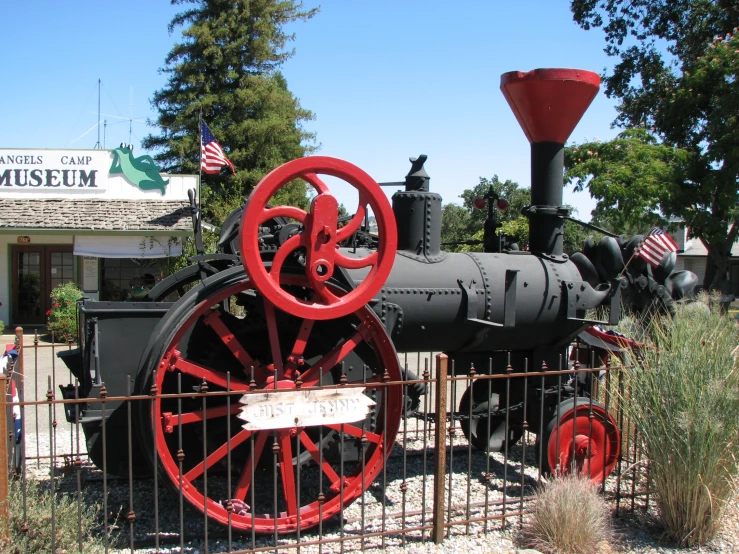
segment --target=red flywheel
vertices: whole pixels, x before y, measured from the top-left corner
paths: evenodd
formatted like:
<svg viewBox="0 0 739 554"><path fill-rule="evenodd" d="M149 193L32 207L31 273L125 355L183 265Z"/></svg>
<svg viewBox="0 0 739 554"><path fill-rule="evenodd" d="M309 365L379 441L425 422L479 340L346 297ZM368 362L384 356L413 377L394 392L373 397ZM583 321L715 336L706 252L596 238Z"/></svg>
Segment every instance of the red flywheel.
<svg viewBox="0 0 739 554"><path fill-rule="evenodd" d="M380 186L365 172L353 164L336 158L317 156L297 159L280 166L263 178L250 195L240 229L241 256L246 270L259 292L277 307L296 316L316 320L339 318L354 312L369 301L383 286L392 268L397 246L397 230L391 206ZM269 269L263 264L259 248L259 228L266 221L276 217L288 217L302 224L302 230L285 241L278 250ZM305 250L306 274L314 293L311 301L297 298L281 286L281 270L288 256L301 247ZM378 225L379 244L378 249L365 257L355 258L347 256L338 249L338 245L359 229L370 207ZM344 227L338 228L338 202L319 175L327 175L344 180L358 190L359 200L354 216ZM267 207L276 192L295 179L302 179L311 185L318 194L312 199L309 213L294 206ZM352 269L370 268L360 285L343 296L335 295L327 285L337 266Z"/></svg>

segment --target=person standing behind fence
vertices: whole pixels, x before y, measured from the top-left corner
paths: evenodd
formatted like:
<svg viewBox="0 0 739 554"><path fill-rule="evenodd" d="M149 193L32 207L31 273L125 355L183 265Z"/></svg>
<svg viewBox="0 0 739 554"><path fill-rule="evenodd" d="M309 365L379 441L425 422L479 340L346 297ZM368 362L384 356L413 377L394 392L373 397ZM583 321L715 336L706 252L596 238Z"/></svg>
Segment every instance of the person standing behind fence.
<svg viewBox="0 0 739 554"><path fill-rule="evenodd" d="M12 412L13 416L13 426L16 444L19 444L21 440L21 410L19 404L19 398L16 380L13 376L13 372L14 365L18 357L18 353L13 344L6 344L4 353L0 361L0 368L10 384L11 400L14 404Z"/></svg>

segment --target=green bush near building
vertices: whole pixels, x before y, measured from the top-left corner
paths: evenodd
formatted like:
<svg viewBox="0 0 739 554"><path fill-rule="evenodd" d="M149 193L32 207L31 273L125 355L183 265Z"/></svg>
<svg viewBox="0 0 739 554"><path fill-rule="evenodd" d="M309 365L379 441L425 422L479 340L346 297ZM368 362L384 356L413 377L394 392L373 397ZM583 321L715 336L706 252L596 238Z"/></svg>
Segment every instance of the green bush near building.
<svg viewBox="0 0 739 554"><path fill-rule="evenodd" d="M47 313L47 330L53 337L55 341L67 342L71 341L76 342L78 338L77 319L77 311L76 304L82 297L82 292L75 284L70 282L61 285L53 289L50 295L51 299L51 308Z"/></svg>

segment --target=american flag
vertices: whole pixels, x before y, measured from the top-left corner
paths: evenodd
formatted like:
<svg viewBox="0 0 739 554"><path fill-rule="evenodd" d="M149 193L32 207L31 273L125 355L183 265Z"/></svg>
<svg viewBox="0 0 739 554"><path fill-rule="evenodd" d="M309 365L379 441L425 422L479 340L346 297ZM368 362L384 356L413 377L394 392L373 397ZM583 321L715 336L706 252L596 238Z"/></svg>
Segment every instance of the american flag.
<svg viewBox="0 0 739 554"><path fill-rule="evenodd" d="M206 124L201 121L201 170L207 174L218 174L224 165L228 165L235 175L235 170L233 165L227 158L218 142Z"/></svg>
<svg viewBox="0 0 739 554"><path fill-rule="evenodd" d="M656 267L660 265L664 256L668 252L676 252L678 248L677 244L673 238L662 230L655 227L644 238L637 246L634 252L634 256L640 257L647 261L651 266Z"/></svg>

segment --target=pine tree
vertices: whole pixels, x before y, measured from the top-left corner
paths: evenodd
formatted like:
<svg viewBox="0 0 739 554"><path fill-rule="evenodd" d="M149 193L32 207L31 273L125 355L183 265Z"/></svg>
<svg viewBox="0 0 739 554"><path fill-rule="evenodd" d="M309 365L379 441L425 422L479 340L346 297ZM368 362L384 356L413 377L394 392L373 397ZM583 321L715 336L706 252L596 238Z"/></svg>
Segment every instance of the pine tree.
<svg viewBox="0 0 739 554"><path fill-rule="evenodd" d="M198 173L200 160L199 129L199 113L207 124L236 168L236 176L225 171L220 175L203 175L202 192L205 209L211 215L227 212L224 207L239 204L264 175L286 161L304 156L310 150L315 136L303 130L302 123L313 118L312 112L302 108L298 100L288 89L287 82L278 68L295 53L285 47L295 36L284 31L285 25L298 20L304 21L315 15L316 9L304 10L301 2L293 0L171 0L173 5L187 5L188 9L176 15L169 25L170 33L182 26L182 38L169 53L161 71L169 76L166 86L154 94L152 104L158 112L157 124L162 130L160 134L144 137L143 147L155 151L154 157L163 170L173 173ZM304 183L294 183L281 196L281 201L303 206L307 203Z"/></svg>

